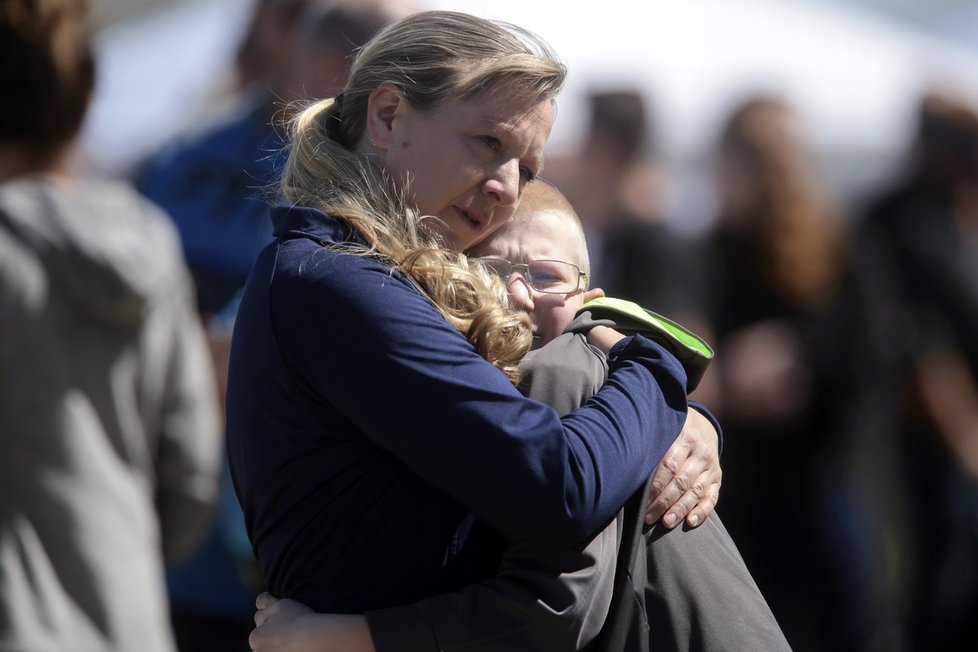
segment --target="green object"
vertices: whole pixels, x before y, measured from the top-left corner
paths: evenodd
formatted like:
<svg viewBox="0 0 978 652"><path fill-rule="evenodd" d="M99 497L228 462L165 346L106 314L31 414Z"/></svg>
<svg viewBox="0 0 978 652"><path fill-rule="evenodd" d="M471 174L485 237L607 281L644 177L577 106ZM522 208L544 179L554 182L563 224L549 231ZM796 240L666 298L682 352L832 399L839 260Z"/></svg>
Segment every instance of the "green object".
<svg viewBox="0 0 978 652"><path fill-rule="evenodd" d="M660 344L676 357L686 370L688 379L688 392L696 388L714 355L714 351L702 338L675 322L652 311L648 310L633 302L611 297L601 297L588 302L578 311L578 315L584 312L589 312L593 320L609 320L614 322L616 330L626 333L639 333Z"/></svg>

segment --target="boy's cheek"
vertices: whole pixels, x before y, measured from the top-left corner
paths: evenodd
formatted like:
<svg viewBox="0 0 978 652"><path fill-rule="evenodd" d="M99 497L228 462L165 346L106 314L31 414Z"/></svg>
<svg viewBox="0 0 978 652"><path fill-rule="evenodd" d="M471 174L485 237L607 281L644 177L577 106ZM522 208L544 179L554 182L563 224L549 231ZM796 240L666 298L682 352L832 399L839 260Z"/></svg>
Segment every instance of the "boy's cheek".
<svg viewBox="0 0 978 652"><path fill-rule="evenodd" d="M573 320L578 310L582 307L584 302L581 293L569 298L559 295L549 295L544 298L538 298L534 303L534 308L531 315L537 330L537 336L542 339L541 344L548 342L561 334L564 330Z"/></svg>

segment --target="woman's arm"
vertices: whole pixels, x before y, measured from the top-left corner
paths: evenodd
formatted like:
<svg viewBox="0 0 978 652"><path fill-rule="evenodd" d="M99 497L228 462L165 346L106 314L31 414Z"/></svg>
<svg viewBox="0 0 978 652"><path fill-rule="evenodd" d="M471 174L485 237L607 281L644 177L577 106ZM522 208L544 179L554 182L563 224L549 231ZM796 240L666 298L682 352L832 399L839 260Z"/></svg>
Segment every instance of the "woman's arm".
<svg viewBox="0 0 978 652"><path fill-rule="evenodd" d="M485 582L469 586L461 592L438 595L411 605L369 612L367 619L377 650L409 649L413 650L582 649L598 635L608 613L620 552L623 512L582 549L542 549L522 543L508 547L498 575ZM561 405L560 412L567 412L591 395L604 379L607 371L604 357L586 345L580 335L567 335L530 356L524 363L525 379L523 390L541 400ZM310 616L291 629L276 626L258 634L281 645L267 650L312 650L316 636L337 637L338 621ZM683 470L690 466L681 459L690 446L677 442L669 454ZM255 620L266 623L272 614L259 610ZM304 613L296 603L282 602L293 607ZM364 626L357 619L354 627Z"/></svg>
<svg viewBox="0 0 978 652"><path fill-rule="evenodd" d="M559 547L579 542L606 523L645 479L678 434L686 417L685 374L678 362L661 347L639 336L620 341L610 350L610 378L597 395L582 408L559 420L553 410L520 395L500 372L484 361L413 287L395 278L379 263L350 256L337 256L327 261L308 261L307 270L330 270L330 277L302 276L273 287L271 310L278 342L302 389L314 388L320 397L336 406L369 438L401 460L424 480L459 500L482 520L511 537ZM293 342L321 342L320 346L296 347Z"/></svg>

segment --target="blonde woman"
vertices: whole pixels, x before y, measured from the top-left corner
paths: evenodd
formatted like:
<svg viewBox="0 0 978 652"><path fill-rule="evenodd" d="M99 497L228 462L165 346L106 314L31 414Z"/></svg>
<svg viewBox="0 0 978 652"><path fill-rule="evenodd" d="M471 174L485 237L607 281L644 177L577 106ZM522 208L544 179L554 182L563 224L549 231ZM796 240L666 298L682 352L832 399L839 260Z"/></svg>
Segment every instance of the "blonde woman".
<svg viewBox="0 0 978 652"><path fill-rule="evenodd" d="M609 354L609 382L587 404L560 419L550 407L523 397L513 386L517 365L532 339L529 320L507 308L504 286L457 254L486 238L512 216L524 189L540 172L565 69L545 44L519 28L452 12L421 12L391 25L366 44L352 64L347 88L336 98L312 105L296 118L283 192L291 204L272 213L277 240L261 253L247 285L235 327L228 388L228 442L232 472L252 542L270 591L325 612L362 613L457 589L494 573L502 536L557 547L576 546L607 523L645 481L687 420L686 377L681 365L661 347L637 335L627 338L607 327L595 327L589 338ZM688 516L703 520L712 510L716 493L693 480L719 465L714 457L669 485L648 515L676 524ZM715 433L704 417L693 412L698 429Z"/></svg>

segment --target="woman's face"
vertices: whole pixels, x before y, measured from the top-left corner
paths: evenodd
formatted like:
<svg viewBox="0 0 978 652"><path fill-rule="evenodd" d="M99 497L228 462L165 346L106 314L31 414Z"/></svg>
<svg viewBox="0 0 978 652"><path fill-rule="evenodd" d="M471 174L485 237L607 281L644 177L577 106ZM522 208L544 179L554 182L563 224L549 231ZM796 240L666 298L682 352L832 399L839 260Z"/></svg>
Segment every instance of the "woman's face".
<svg viewBox="0 0 978 652"><path fill-rule="evenodd" d="M431 111L418 111L400 97L375 124L381 132L370 134L378 160L398 183L410 182L410 196L420 214L434 217L430 226L443 236L446 246L461 251L481 241L508 221L514 212L525 184L542 171L543 150L554 121L554 109L551 101L543 100L527 106L504 96L469 102L447 99Z"/></svg>

